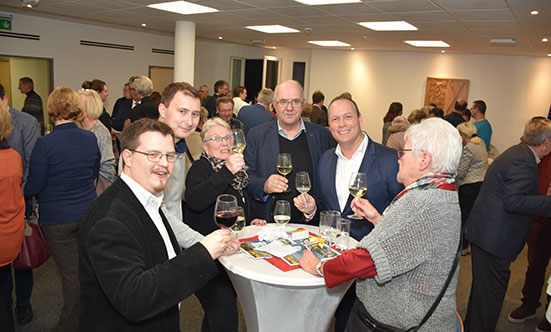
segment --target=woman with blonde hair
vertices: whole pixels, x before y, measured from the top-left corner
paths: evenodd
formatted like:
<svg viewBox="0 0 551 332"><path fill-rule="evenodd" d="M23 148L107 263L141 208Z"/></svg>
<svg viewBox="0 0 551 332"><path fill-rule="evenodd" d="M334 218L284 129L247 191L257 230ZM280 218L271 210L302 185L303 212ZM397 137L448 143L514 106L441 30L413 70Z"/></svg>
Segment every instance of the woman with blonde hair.
<svg viewBox="0 0 551 332"><path fill-rule="evenodd" d="M84 118L83 107L76 92L67 87L58 87L49 96L47 106L49 118L56 125L50 134L38 138L31 155L28 178L24 190L25 197L37 196L40 212L39 221L43 234L52 256L61 273L62 283L63 307L59 319L53 331L76 331L78 323L80 290L78 275L78 261L77 240L80 224L87 210L96 197L94 182L98 176L101 157L96 137L92 132L79 128L76 123Z"/></svg>
<svg viewBox="0 0 551 332"><path fill-rule="evenodd" d="M24 223L25 205L21 188L23 173L22 163L20 155L8 146L7 139L12 130L12 126L11 117L7 108L4 103L0 102L0 168L2 171L0 174L0 200L3 202L0 205L0 322L3 329L8 332L14 331L14 324L12 311L11 288L11 264L16 258L20 251L22 243L24 228Z"/></svg>
<svg viewBox="0 0 551 332"><path fill-rule="evenodd" d="M98 196L116 179L115 168L115 158L113 153L112 140L111 136L107 128L98 120L102 113L102 104L101 99L96 91L89 89L83 89L78 92L80 101L82 102L83 106L84 117L80 122L82 128L93 132L96 137L101 156L100 166L98 179L96 185L96 192Z"/></svg>
<svg viewBox="0 0 551 332"><path fill-rule="evenodd" d="M476 136L477 130L475 126L470 122L463 122L456 127L462 137L463 147L461 158L457 169L456 180L456 185L458 189L459 201L461 210L462 228L462 235L464 234L466 223L474 203L477 197L483 182L486 171L488 167L488 155L484 141L480 138ZM465 238L463 244L463 249L462 254L465 255L469 253L468 249L469 243Z"/></svg>

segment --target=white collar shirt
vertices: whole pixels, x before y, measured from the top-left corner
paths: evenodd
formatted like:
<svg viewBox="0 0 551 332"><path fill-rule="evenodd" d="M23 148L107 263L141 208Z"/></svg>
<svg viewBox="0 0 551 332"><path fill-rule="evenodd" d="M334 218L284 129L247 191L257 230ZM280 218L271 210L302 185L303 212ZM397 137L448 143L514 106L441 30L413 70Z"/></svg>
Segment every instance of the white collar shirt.
<svg viewBox="0 0 551 332"><path fill-rule="evenodd" d="M303 130L305 133L306 129L304 123L304 122L301 117L300 122L300 127L297 133L291 138L288 136L284 129L280 126L279 121L277 121L278 133L281 136L287 139L292 141L296 139L302 132Z"/></svg>
<svg viewBox="0 0 551 332"><path fill-rule="evenodd" d="M163 240L167 251L168 259L175 258L176 254L167 230L163 222L159 211L163 198L163 194L162 192L157 195L154 195L145 189L138 183L123 172L121 174L121 179L127 184L146 211L152 220Z"/></svg>
<svg viewBox="0 0 551 332"><path fill-rule="evenodd" d="M353 172L358 172L364 157L368 144L367 134L363 133L364 136L362 142L358 148L354 153L351 159L347 159L343 154L340 145L336 146L335 153L337 156L337 160L335 176L335 187L341 212L344 211L350 194L349 189L350 178Z"/></svg>

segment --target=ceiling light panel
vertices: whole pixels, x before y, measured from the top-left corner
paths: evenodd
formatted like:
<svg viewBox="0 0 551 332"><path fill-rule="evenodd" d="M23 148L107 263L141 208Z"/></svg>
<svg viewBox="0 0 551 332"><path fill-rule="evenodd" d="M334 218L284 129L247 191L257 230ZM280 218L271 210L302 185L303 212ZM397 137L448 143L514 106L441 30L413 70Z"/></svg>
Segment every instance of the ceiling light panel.
<svg viewBox="0 0 551 332"><path fill-rule="evenodd" d="M343 4L356 3L360 3L363 1L361 0L294 0L294 1L307 5L326 5Z"/></svg>
<svg viewBox="0 0 551 332"><path fill-rule="evenodd" d="M449 47L451 46L443 41L429 40L407 40L403 42L416 47Z"/></svg>
<svg viewBox="0 0 551 332"><path fill-rule="evenodd" d="M330 40L328 41L308 41L308 43L314 44L319 46L330 47L350 47L351 45L347 43L342 42L337 40Z"/></svg>
<svg viewBox="0 0 551 332"><path fill-rule="evenodd" d="M408 31L419 30L414 26L405 21L385 21L383 22L360 22L359 24L363 26L372 30L379 31Z"/></svg>
<svg viewBox="0 0 551 332"><path fill-rule="evenodd" d="M300 31L295 29L279 25L259 25L255 26L246 26L247 30L248 29L254 30L266 33L297 33Z"/></svg>
<svg viewBox="0 0 551 332"><path fill-rule="evenodd" d="M185 15L198 14L217 12L220 10L213 8L200 5L184 1L173 1L171 2L160 3L147 5L147 7L176 13Z"/></svg>

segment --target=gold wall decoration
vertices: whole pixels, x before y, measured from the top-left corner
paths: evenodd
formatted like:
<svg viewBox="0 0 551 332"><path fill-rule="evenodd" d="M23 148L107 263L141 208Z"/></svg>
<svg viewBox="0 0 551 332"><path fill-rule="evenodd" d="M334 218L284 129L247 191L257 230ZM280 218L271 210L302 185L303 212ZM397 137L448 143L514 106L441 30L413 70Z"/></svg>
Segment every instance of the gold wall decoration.
<svg viewBox="0 0 551 332"><path fill-rule="evenodd" d="M451 79L427 77L425 100L424 105L435 104L444 111L444 114L448 114L453 110L454 104L457 99L463 99L468 100L469 80L461 79Z"/></svg>

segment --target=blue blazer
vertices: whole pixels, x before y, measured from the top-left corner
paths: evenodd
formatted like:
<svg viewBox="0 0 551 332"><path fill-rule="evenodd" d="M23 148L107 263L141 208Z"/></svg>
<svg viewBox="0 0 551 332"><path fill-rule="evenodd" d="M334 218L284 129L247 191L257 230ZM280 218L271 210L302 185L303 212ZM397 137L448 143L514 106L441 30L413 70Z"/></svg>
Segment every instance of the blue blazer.
<svg viewBox="0 0 551 332"><path fill-rule="evenodd" d="M245 134L248 135L248 132L253 128L263 123L272 121L275 119L273 115L267 111L265 107L261 104L258 103L253 105L245 106L241 108L237 117L245 126Z"/></svg>
<svg viewBox="0 0 551 332"><path fill-rule="evenodd" d="M358 172L366 172L368 176L367 185L367 193L362 197L367 199L381 214L394 198L404 187L396 181L396 176L399 168L396 150L387 147L373 141L368 137L368 146ZM319 163L317 183L318 183L318 191L315 192L317 208L317 211L332 210L340 211L340 208L335 186L335 179L337 160L334 147L324 153ZM356 220L346 217L353 213L350 206L353 196L349 195L347 203L341 214L343 218L347 218L351 221L351 226L350 235L355 239L359 241L373 229L373 224L366 219Z"/></svg>
<svg viewBox="0 0 551 332"><path fill-rule="evenodd" d="M530 228L532 216L551 216L551 196L539 195L538 168L534 154L528 145L521 143L510 148L501 154L489 167L480 191L469 216L466 229L466 239L493 255L511 261L515 260L526 242Z"/></svg>
<svg viewBox="0 0 551 332"><path fill-rule="evenodd" d="M250 182L246 189L248 195L252 198L251 205L251 213L252 217L264 218L268 221L272 221L271 213L273 209L273 203L276 198L272 194L265 198L264 188L264 184L268 177L273 174L277 174L277 160L279 152L279 137L277 125L277 121L271 121L257 126L251 129L247 136L247 146L244 152L245 161L249 168L247 172L249 176ZM330 135L328 130L318 125L307 122L305 121L306 135L314 172L312 179L316 179L317 170L316 168L323 152L327 150L330 146ZM318 181L314 181L314 186L317 186Z"/></svg>

